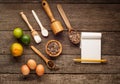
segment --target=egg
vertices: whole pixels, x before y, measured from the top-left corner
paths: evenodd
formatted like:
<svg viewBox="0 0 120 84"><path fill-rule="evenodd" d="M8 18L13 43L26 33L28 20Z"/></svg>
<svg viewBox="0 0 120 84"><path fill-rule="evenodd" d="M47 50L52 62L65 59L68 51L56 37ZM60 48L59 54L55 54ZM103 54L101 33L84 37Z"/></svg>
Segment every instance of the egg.
<svg viewBox="0 0 120 84"><path fill-rule="evenodd" d="M26 65L22 65L21 70L22 74L24 75L28 75L30 72L30 70L28 66Z"/></svg>
<svg viewBox="0 0 120 84"><path fill-rule="evenodd" d="M36 73L38 76L42 76L44 73L44 66L42 64L38 64L40 65L37 65L36 69Z"/></svg>
<svg viewBox="0 0 120 84"><path fill-rule="evenodd" d="M35 70L37 65L35 60L31 59L29 59L27 63L28 67L32 70Z"/></svg>

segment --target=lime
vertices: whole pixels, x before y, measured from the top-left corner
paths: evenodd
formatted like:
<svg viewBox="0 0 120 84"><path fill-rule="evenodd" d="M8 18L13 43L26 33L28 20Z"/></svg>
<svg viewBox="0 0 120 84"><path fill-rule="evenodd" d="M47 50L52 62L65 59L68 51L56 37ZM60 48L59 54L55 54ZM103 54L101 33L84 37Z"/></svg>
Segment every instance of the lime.
<svg viewBox="0 0 120 84"><path fill-rule="evenodd" d="M13 35L17 38L21 38L23 34L23 30L20 28L15 28L13 32Z"/></svg>
<svg viewBox="0 0 120 84"><path fill-rule="evenodd" d="M11 54L15 57L21 56L23 53L23 48L21 44L19 43L13 43L10 48Z"/></svg>
<svg viewBox="0 0 120 84"><path fill-rule="evenodd" d="M30 36L28 35L23 35L21 38L21 42L26 45L29 45L30 43Z"/></svg>

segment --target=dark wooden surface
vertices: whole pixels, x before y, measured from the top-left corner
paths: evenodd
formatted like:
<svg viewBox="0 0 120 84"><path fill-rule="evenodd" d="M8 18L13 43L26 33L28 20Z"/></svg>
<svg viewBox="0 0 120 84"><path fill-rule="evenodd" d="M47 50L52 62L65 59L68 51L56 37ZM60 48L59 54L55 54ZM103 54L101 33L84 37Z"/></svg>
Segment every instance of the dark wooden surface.
<svg viewBox="0 0 120 84"><path fill-rule="evenodd" d="M46 14L41 6L41 1L39 0L0 0L0 54L0 84L120 84L120 5L120 1L118 0L49 0L50 5L56 19L60 20L62 23L65 31L58 36L54 36L50 28L50 21ZM86 64L74 63L72 60L73 58L80 57L81 53L80 52L79 46L76 46L70 43L68 38L67 35L67 30L65 25L62 19L57 10L56 5L57 3L61 3L73 27L80 32L86 31L89 32L102 32L103 37L102 38L102 58L104 58L108 60L108 64ZM35 54L30 48L29 46L24 47L24 54L19 58L13 58L10 54L9 48L12 43L17 41L13 36L12 32L14 28L19 27L23 28L24 32L24 33L29 34L31 35L29 30L27 26L21 18L19 13L22 11L26 14L29 19L30 22L33 27L40 32L40 28L33 17L31 11L33 8L37 13L40 19L43 24L49 31L49 37L47 38L43 38L42 36L42 43L38 45L36 45L32 38L31 44L35 45L45 56L53 60L60 68L60 70L56 71L52 71L48 69L42 59ZM41 77L37 76L34 71L31 72L29 76L25 77L21 74L20 69L21 65L26 63L28 59L30 59L31 58L35 59L37 63L42 63L45 67L45 75ZM47 41L52 39L55 39L60 41L63 45L63 51L59 58L54 59L47 56L45 52L45 45Z"/></svg>

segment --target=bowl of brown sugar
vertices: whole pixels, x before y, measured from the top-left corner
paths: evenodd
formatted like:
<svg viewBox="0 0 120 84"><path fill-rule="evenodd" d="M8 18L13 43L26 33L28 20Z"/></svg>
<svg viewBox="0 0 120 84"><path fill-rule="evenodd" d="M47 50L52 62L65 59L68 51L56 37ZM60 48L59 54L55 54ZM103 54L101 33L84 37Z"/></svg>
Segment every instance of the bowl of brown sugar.
<svg viewBox="0 0 120 84"><path fill-rule="evenodd" d="M60 55L62 51L62 45L59 41L55 40L49 40L46 45L45 48L47 54L52 57L56 57Z"/></svg>

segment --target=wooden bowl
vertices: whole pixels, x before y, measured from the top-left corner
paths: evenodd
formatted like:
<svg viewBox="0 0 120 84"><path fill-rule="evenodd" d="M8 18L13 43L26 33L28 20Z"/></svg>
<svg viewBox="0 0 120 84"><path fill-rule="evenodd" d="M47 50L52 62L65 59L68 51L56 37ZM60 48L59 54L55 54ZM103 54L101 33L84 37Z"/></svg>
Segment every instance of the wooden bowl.
<svg viewBox="0 0 120 84"><path fill-rule="evenodd" d="M55 40L52 40L48 41L45 47L45 49L47 54L52 57L56 57L60 55L62 51L62 45L59 41Z"/></svg>

